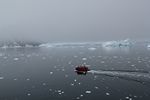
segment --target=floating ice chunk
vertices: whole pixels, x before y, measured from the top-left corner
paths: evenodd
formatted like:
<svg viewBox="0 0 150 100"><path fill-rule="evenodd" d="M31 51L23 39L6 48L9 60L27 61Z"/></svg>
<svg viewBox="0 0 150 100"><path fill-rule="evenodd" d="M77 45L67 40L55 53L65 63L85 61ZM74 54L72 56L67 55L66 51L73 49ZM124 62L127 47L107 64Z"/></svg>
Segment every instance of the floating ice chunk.
<svg viewBox="0 0 150 100"><path fill-rule="evenodd" d="M58 66L54 66L55 70L57 67Z"/></svg>
<svg viewBox="0 0 150 100"><path fill-rule="evenodd" d="M95 86L95 89L99 89L99 87Z"/></svg>
<svg viewBox="0 0 150 100"><path fill-rule="evenodd" d="M42 57L43 60L47 59L45 58L47 57Z"/></svg>
<svg viewBox="0 0 150 100"><path fill-rule="evenodd" d="M11 48L21 48L21 46L17 45L19 46L15 46Z"/></svg>
<svg viewBox="0 0 150 100"><path fill-rule="evenodd" d="M56 92L60 95L66 93L64 91L60 90L55 90L55 92ZM52 90L51 89L51 91L52 91Z"/></svg>
<svg viewBox="0 0 150 100"><path fill-rule="evenodd" d="M45 43L47 44L42 44L38 47L44 47L48 48L53 47L53 45L49 43Z"/></svg>
<svg viewBox="0 0 150 100"><path fill-rule="evenodd" d="M93 51L97 49L92 47L87 49Z"/></svg>
<svg viewBox="0 0 150 100"><path fill-rule="evenodd" d="M52 89L49 89L49 91L52 91Z"/></svg>
<svg viewBox="0 0 150 100"><path fill-rule="evenodd" d="M84 93L90 94L91 92L92 91L87 91Z"/></svg>
<svg viewBox="0 0 150 100"><path fill-rule="evenodd" d="M101 61L101 63L105 63L105 61Z"/></svg>
<svg viewBox="0 0 150 100"><path fill-rule="evenodd" d="M5 45L0 48L4 49L7 49L8 47L9 46Z"/></svg>
<svg viewBox="0 0 150 100"><path fill-rule="evenodd" d="M5 59L9 58L5 56L6 57L2 57Z"/></svg>
<svg viewBox="0 0 150 100"><path fill-rule="evenodd" d="M60 70L65 71L64 67L63 69Z"/></svg>
<svg viewBox="0 0 150 100"><path fill-rule="evenodd" d="M33 45L26 44L25 47L29 48L34 47Z"/></svg>
<svg viewBox="0 0 150 100"><path fill-rule="evenodd" d="M30 79L28 78L25 80L30 81Z"/></svg>
<svg viewBox="0 0 150 100"><path fill-rule="evenodd" d="M97 79L99 77L95 75L94 78L95 79Z"/></svg>
<svg viewBox="0 0 150 100"><path fill-rule="evenodd" d="M127 63L132 63L129 61L127 61Z"/></svg>
<svg viewBox="0 0 150 100"><path fill-rule="evenodd" d="M51 76L53 73L54 72L50 72Z"/></svg>
<svg viewBox="0 0 150 100"><path fill-rule="evenodd" d="M58 92L61 92L61 90L58 90Z"/></svg>
<svg viewBox="0 0 150 100"><path fill-rule="evenodd" d="M79 57L75 55L76 56L72 56L75 58Z"/></svg>
<svg viewBox="0 0 150 100"><path fill-rule="evenodd" d="M125 97L125 99L130 100L134 100L130 97Z"/></svg>
<svg viewBox="0 0 150 100"><path fill-rule="evenodd" d="M150 48L150 44L149 45L148 43L147 48Z"/></svg>
<svg viewBox="0 0 150 100"><path fill-rule="evenodd" d="M15 78L14 81L17 81L19 79Z"/></svg>
<svg viewBox="0 0 150 100"><path fill-rule="evenodd" d="M134 67L136 65L133 64L130 66Z"/></svg>
<svg viewBox="0 0 150 100"><path fill-rule="evenodd" d="M138 63L139 63L143 62L139 60Z"/></svg>
<svg viewBox="0 0 150 100"><path fill-rule="evenodd" d="M30 92L29 94L28 92L27 96L31 96Z"/></svg>
<svg viewBox="0 0 150 100"><path fill-rule="evenodd" d="M0 77L0 80L4 79L4 77Z"/></svg>
<svg viewBox="0 0 150 100"><path fill-rule="evenodd" d="M73 62L69 61L68 64L71 64Z"/></svg>
<svg viewBox="0 0 150 100"><path fill-rule="evenodd" d="M82 60L87 60L87 58L82 58Z"/></svg>
<svg viewBox="0 0 150 100"><path fill-rule="evenodd" d="M65 75L66 79L68 76L69 75Z"/></svg>
<svg viewBox="0 0 150 100"><path fill-rule="evenodd" d="M58 93L60 95L63 93Z"/></svg>
<svg viewBox="0 0 150 100"><path fill-rule="evenodd" d="M81 97L83 97L82 93L80 96Z"/></svg>
<svg viewBox="0 0 150 100"><path fill-rule="evenodd" d="M109 94L111 93L106 93L107 96L111 95Z"/></svg>
<svg viewBox="0 0 150 100"><path fill-rule="evenodd" d="M117 59L119 57L117 56L113 56L114 59Z"/></svg>
<svg viewBox="0 0 150 100"><path fill-rule="evenodd" d="M1 54L0 52L0 56L3 56L2 52Z"/></svg>
<svg viewBox="0 0 150 100"><path fill-rule="evenodd" d="M61 94L62 92L62 94L66 92L62 91Z"/></svg>
<svg viewBox="0 0 150 100"><path fill-rule="evenodd" d="M129 99L129 97L124 97L127 99Z"/></svg>
<svg viewBox="0 0 150 100"><path fill-rule="evenodd" d="M42 83L43 86L46 86L46 83Z"/></svg>
<svg viewBox="0 0 150 100"><path fill-rule="evenodd" d="M32 56L28 54L26 57L28 58Z"/></svg>
<svg viewBox="0 0 150 100"><path fill-rule="evenodd" d="M14 58L15 61L19 60L19 58Z"/></svg>
<svg viewBox="0 0 150 100"><path fill-rule="evenodd" d="M74 83L69 84L72 86L74 86Z"/></svg>

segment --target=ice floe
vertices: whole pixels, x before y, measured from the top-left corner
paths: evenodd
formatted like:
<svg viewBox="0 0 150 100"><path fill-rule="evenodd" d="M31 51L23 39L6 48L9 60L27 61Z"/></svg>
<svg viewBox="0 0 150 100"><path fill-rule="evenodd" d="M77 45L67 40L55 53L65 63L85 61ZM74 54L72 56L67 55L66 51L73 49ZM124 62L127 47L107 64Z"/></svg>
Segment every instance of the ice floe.
<svg viewBox="0 0 150 100"><path fill-rule="evenodd" d="M109 94L111 93L106 93L107 96L111 95Z"/></svg>
<svg viewBox="0 0 150 100"><path fill-rule="evenodd" d="M90 94L91 92L92 91L87 91L84 93Z"/></svg>
<svg viewBox="0 0 150 100"><path fill-rule="evenodd" d="M25 80L30 81L30 79L28 78Z"/></svg>
<svg viewBox="0 0 150 100"><path fill-rule="evenodd" d="M46 83L42 83L43 86L46 86Z"/></svg>
<svg viewBox="0 0 150 100"><path fill-rule="evenodd" d="M16 78L12 80L16 81L19 79Z"/></svg>
<svg viewBox="0 0 150 100"><path fill-rule="evenodd" d="M72 86L74 86L74 83L69 84Z"/></svg>
<svg viewBox="0 0 150 100"><path fill-rule="evenodd" d="M93 88L98 89L100 88L96 86Z"/></svg>
<svg viewBox="0 0 150 100"><path fill-rule="evenodd" d="M51 76L53 73L54 72L50 72Z"/></svg>
<svg viewBox="0 0 150 100"><path fill-rule="evenodd" d="M89 48L88 49L88 50L93 51L95 51L97 49L93 47Z"/></svg>
<svg viewBox="0 0 150 100"><path fill-rule="evenodd" d="M28 93L27 96L31 96L31 93Z"/></svg>
<svg viewBox="0 0 150 100"><path fill-rule="evenodd" d="M54 91L60 95L66 93L62 90L56 90ZM52 92L52 89L51 90Z"/></svg>
<svg viewBox="0 0 150 100"><path fill-rule="evenodd" d="M19 58L14 58L15 61L19 60Z"/></svg>
<svg viewBox="0 0 150 100"><path fill-rule="evenodd" d="M0 80L4 79L4 77L0 77Z"/></svg>
<svg viewBox="0 0 150 100"><path fill-rule="evenodd" d="M84 61L88 59L86 58L82 58L83 61L84 59Z"/></svg>
<svg viewBox="0 0 150 100"><path fill-rule="evenodd" d="M147 48L150 48L150 44L149 45L148 43Z"/></svg>

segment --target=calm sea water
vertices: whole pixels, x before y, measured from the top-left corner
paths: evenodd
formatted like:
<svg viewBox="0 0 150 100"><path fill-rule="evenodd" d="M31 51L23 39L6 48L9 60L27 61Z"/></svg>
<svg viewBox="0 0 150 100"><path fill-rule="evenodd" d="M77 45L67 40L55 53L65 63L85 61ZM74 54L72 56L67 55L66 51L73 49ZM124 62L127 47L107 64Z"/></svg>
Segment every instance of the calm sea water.
<svg viewBox="0 0 150 100"><path fill-rule="evenodd" d="M150 72L150 51L143 42L139 44L136 44L130 47L122 47L104 48L100 45L97 44L83 45L50 47L48 48L44 47L38 48L18 48L0 49L0 100L72 100L76 99L85 100L143 100L150 100L150 84L149 73L139 72L139 70L146 71ZM87 75L78 75L74 72L75 66L85 64L89 66L89 68L96 71L103 70L114 70L108 72L114 72L118 70L123 70L127 71L127 75L122 75L123 71L119 71L119 74L112 75L100 74L95 74L87 73ZM135 73L129 71L137 71L135 77L129 74ZM144 76L140 77L143 74L147 76L147 77Z"/></svg>

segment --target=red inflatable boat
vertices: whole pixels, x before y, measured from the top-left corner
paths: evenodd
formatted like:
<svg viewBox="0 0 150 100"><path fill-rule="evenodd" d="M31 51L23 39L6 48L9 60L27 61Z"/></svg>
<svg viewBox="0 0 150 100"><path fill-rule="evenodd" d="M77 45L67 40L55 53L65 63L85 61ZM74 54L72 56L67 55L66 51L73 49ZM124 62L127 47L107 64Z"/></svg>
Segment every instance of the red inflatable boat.
<svg viewBox="0 0 150 100"><path fill-rule="evenodd" d="M84 65L80 65L82 66L77 66L75 69L76 73L79 74L86 74L89 70L90 72L89 68Z"/></svg>

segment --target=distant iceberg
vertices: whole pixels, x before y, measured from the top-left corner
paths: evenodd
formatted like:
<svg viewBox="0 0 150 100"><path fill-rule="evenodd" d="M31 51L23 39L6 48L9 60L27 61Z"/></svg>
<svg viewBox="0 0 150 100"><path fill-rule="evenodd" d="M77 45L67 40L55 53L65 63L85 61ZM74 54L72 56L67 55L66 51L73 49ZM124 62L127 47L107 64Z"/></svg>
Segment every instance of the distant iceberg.
<svg viewBox="0 0 150 100"><path fill-rule="evenodd" d="M94 50L97 48L93 48L93 46L98 45L102 44L100 43L102 42L70 42L68 43L47 43L39 45L39 47L45 47L49 48L54 47L83 47L87 46L91 48L87 48L90 50Z"/></svg>
<svg viewBox="0 0 150 100"><path fill-rule="evenodd" d="M18 41L10 41L8 42L0 42L0 48L4 49L11 48L18 48L31 47L38 47L42 44L38 42L32 42Z"/></svg>
<svg viewBox="0 0 150 100"><path fill-rule="evenodd" d="M53 45L49 43L47 43L39 45L39 47L45 47L50 48L48 47L53 47Z"/></svg>
<svg viewBox="0 0 150 100"><path fill-rule="evenodd" d="M132 43L130 39L127 39L118 41L113 41L103 42L102 45L104 47L127 47L131 46Z"/></svg>
<svg viewBox="0 0 150 100"><path fill-rule="evenodd" d="M149 45L148 43L147 48L150 48L150 44Z"/></svg>

